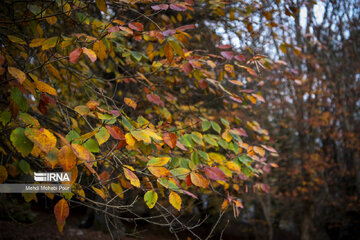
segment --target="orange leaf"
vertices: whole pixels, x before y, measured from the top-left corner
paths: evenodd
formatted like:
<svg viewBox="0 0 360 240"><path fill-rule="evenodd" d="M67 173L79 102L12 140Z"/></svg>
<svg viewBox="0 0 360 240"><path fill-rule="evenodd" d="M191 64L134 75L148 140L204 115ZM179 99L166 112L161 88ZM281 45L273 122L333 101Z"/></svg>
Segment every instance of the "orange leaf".
<svg viewBox="0 0 360 240"><path fill-rule="evenodd" d="M155 176L159 178L169 176L170 174L169 170L163 167L153 166L149 166L148 168L151 173Z"/></svg>
<svg viewBox="0 0 360 240"><path fill-rule="evenodd" d="M196 186L204 188L208 188L207 187L209 183L209 180L204 177L200 174L193 172L191 172L190 175L191 182Z"/></svg>
<svg viewBox="0 0 360 240"><path fill-rule="evenodd" d="M264 157L265 153L264 149L263 149L259 147L255 146L254 149L254 151L262 157Z"/></svg>
<svg viewBox="0 0 360 240"><path fill-rule="evenodd" d="M106 47L102 40L99 40L95 42L93 46L93 49L96 54L100 60L101 61L103 61L106 57L107 59Z"/></svg>
<svg viewBox="0 0 360 240"><path fill-rule="evenodd" d="M135 110L137 106L136 102L129 98L126 98L125 96L124 100L125 104L131 107Z"/></svg>
<svg viewBox="0 0 360 240"><path fill-rule="evenodd" d="M71 147L72 149L74 154L81 160L88 162L90 162L91 156L90 157L90 152L84 147L78 144L73 143L72 145L71 143Z"/></svg>
<svg viewBox="0 0 360 240"><path fill-rule="evenodd" d="M142 23L138 22L131 22L133 23L129 23L128 26L132 29L138 31L143 31L144 27Z"/></svg>
<svg viewBox="0 0 360 240"><path fill-rule="evenodd" d="M69 214L69 207L67 202L64 198L57 202L57 203L54 207L54 213L56 218L59 225L62 225L65 221Z"/></svg>
<svg viewBox="0 0 360 240"><path fill-rule="evenodd" d="M172 62L174 55L173 50L168 42L167 41L164 48L164 52L165 56L170 63Z"/></svg>
<svg viewBox="0 0 360 240"><path fill-rule="evenodd" d="M62 147L58 153L58 158L60 166L62 167L64 171L68 171L72 169L76 164L76 156L70 146L66 145Z"/></svg>
<svg viewBox="0 0 360 240"><path fill-rule="evenodd" d="M176 134L168 132L163 135L163 139L166 144L171 148L174 149L176 145L177 139L178 138Z"/></svg>

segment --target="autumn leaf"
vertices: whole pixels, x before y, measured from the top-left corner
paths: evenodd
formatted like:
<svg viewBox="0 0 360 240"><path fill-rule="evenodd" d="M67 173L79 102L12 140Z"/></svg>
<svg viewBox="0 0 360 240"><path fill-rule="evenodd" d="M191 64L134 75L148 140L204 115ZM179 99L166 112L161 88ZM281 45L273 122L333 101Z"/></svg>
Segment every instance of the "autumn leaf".
<svg viewBox="0 0 360 240"><path fill-rule="evenodd" d="M142 23L138 22L132 22L128 24L129 28L130 28L137 31L143 31L144 27Z"/></svg>
<svg viewBox="0 0 360 240"><path fill-rule="evenodd" d="M263 149L260 147L254 146L254 151L262 157L264 157L265 153L264 149Z"/></svg>
<svg viewBox="0 0 360 240"><path fill-rule="evenodd" d="M191 182L196 186L204 188L208 188L207 187L209 183L209 180L208 180L200 174L193 172L191 172L190 175Z"/></svg>
<svg viewBox="0 0 360 240"><path fill-rule="evenodd" d="M148 170L155 176L159 178L164 177L171 175L169 171L169 170L164 167L152 166L148 166Z"/></svg>
<svg viewBox="0 0 360 240"><path fill-rule="evenodd" d="M31 141L42 151L48 154L52 148L54 148L56 145L57 140L55 136L48 130L43 128L38 129L34 128L26 128L25 130L25 134L27 138Z"/></svg>
<svg viewBox="0 0 360 240"><path fill-rule="evenodd" d="M96 54L97 56L100 60L102 62L107 58L106 47L102 40L98 40L94 43L93 48L93 50Z"/></svg>
<svg viewBox="0 0 360 240"><path fill-rule="evenodd" d="M233 57L234 55L232 51L222 51L221 54L223 57L230 61Z"/></svg>
<svg viewBox="0 0 360 240"><path fill-rule="evenodd" d="M129 180L131 184L132 185L138 188L140 188L140 182L138 178L132 171L125 167L123 167L123 171L124 171L125 178Z"/></svg>
<svg viewBox="0 0 360 240"><path fill-rule="evenodd" d="M63 225L65 222L65 221L69 214L69 206L66 200L64 198L60 200L59 200L55 206L54 207L54 213L57 220L58 226L60 225L61 226L62 224L62 227L59 227L59 231L62 232Z"/></svg>
<svg viewBox="0 0 360 240"><path fill-rule="evenodd" d="M26 80L26 76L25 73L17 68L13 67L8 67L8 71L10 74L11 75L21 83L19 84L24 84L22 83Z"/></svg>
<svg viewBox="0 0 360 240"><path fill-rule="evenodd" d="M99 131L95 135L96 140L98 141L99 145L102 145L104 143L109 139L110 135L106 128L105 127L101 127Z"/></svg>
<svg viewBox="0 0 360 240"><path fill-rule="evenodd" d="M106 194L104 190L105 189L100 189L93 186L92 187L92 188L105 202L106 198Z"/></svg>
<svg viewBox="0 0 360 240"><path fill-rule="evenodd" d="M125 104L131 107L135 110L137 106L136 102L129 98L126 98L125 96L124 100Z"/></svg>
<svg viewBox="0 0 360 240"><path fill-rule="evenodd" d="M150 7L154 10L166 10L170 7L169 6L168 4L161 4L152 6Z"/></svg>
<svg viewBox="0 0 360 240"><path fill-rule="evenodd" d="M47 50L56 46L58 39L58 37L51 37L53 38L49 38L44 41L42 45L42 50Z"/></svg>
<svg viewBox="0 0 360 240"><path fill-rule="evenodd" d="M5 167L1 165L0 166L0 184L6 181L7 177L8 177L8 173Z"/></svg>
<svg viewBox="0 0 360 240"><path fill-rule="evenodd" d="M18 44L25 45L26 43L24 40L16 36L12 35L8 35L9 40L13 42Z"/></svg>
<svg viewBox="0 0 360 240"><path fill-rule="evenodd" d="M72 148L70 146L66 145L62 147L58 153L58 158L59 164L63 169L63 171L70 171L76 164L76 156L73 152Z"/></svg>
<svg viewBox="0 0 360 240"><path fill-rule="evenodd" d="M222 170L216 167L205 167L204 170L205 175L209 178L213 180L226 180L227 177L226 176Z"/></svg>
<svg viewBox="0 0 360 240"><path fill-rule="evenodd" d="M171 205L179 211L180 211L181 207L181 205L182 201L180 196L175 192L171 191L169 197L169 201Z"/></svg>
<svg viewBox="0 0 360 240"><path fill-rule="evenodd" d="M47 93L51 95L57 96L57 93L55 89L46 83L45 83L41 81L35 81L34 83L36 87L39 91Z"/></svg>
<svg viewBox="0 0 360 240"><path fill-rule="evenodd" d="M125 136L121 129L120 128L116 126L111 126L107 125L105 126L109 133L114 139L121 140L125 140Z"/></svg>
<svg viewBox="0 0 360 240"><path fill-rule="evenodd" d="M170 3L170 7L172 10L179 11L186 11L187 9L187 8L184 4L178 3L172 3L171 5Z"/></svg>
<svg viewBox="0 0 360 240"><path fill-rule="evenodd" d="M151 191L147 191L144 196L144 200L146 204L149 208L150 209L152 209L155 205L158 199L158 194L153 190L149 190Z"/></svg>
<svg viewBox="0 0 360 240"><path fill-rule="evenodd" d="M83 52L83 49L82 48L78 48L76 49L70 53L69 58L70 62L75 63L73 64L77 63L79 58Z"/></svg>
<svg viewBox="0 0 360 240"><path fill-rule="evenodd" d="M168 163L170 159L170 157L158 157L156 158L152 158L149 162L148 160L147 166L162 166Z"/></svg>
<svg viewBox="0 0 360 240"><path fill-rule="evenodd" d="M167 41L164 48L164 52L165 56L169 62L170 63L171 63L174 57L173 49L172 48L168 42Z"/></svg>
<svg viewBox="0 0 360 240"><path fill-rule="evenodd" d="M100 11L104 12L105 14L107 11L107 7L106 0L96 0L96 5Z"/></svg>
<svg viewBox="0 0 360 240"><path fill-rule="evenodd" d="M78 144L72 143L71 146L72 149L74 154L81 160L86 162L90 162L91 156L89 151L84 147Z"/></svg>
<svg viewBox="0 0 360 240"><path fill-rule="evenodd" d="M163 137L164 142L171 148L174 149L176 145L177 139L178 139L177 135L173 133L168 132L164 134Z"/></svg>
<svg viewBox="0 0 360 240"><path fill-rule="evenodd" d="M88 56L91 61L91 62L95 62L97 58L96 54L93 50L83 47L82 50L84 54Z"/></svg>
<svg viewBox="0 0 360 240"><path fill-rule="evenodd" d="M149 101L150 102L155 103L153 104L159 105L163 107L165 106L163 101L162 101L158 95L152 94L147 94L146 96Z"/></svg>

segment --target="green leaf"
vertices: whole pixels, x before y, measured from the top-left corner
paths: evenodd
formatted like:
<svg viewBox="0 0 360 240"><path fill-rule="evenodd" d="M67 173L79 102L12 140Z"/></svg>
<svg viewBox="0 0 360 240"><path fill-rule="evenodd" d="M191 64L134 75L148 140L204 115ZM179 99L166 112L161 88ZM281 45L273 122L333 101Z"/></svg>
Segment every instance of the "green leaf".
<svg viewBox="0 0 360 240"><path fill-rule="evenodd" d="M202 139L202 135L200 133L196 132L192 132L191 135L192 140L198 144L202 146L204 146L204 143Z"/></svg>
<svg viewBox="0 0 360 240"><path fill-rule="evenodd" d="M11 93L11 97L13 101L17 104L21 111L26 112L27 112L28 108L28 106L27 102L25 98L21 92L18 88L12 88Z"/></svg>
<svg viewBox="0 0 360 240"><path fill-rule="evenodd" d="M224 126L227 126L225 127L230 128L230 125L228 121L223 118L220 119Z"/></svg>
<svg viewBox="0 0 360 240"><path fill-rule="evenodd" d="M31 152L33 147L33 143L25 136L25 129L23 128L17 128L13 130L10 136L10 139L13 145L16 149L19 153L20 152L23 157L25 157Z"/></svg>
<svg viewBox="0 0 360 240"><path fill-rule="evenodd" d="M22 159L19 163L19 165L18 165L21 170L26 174L28 174L30 170L30 166L27 161L23 160Z"/></svg>
<svg viewBox="0 0 360 240"><path fill-rule="evenodd" d="M27 7L34 15L38 15L40 14L42 10L40 9L42 8L36 5L27 5Z"/></svg>
<svg viewBox="0 0 360 240"><path fill-rule="evenodd" d="M176 191L179 191L180 190L178 186L173 182L165 178L158 178L157 180L160 184L166 188Z"/></svg>
<svg viewBox="0 0 360 240"><path fill-rule="evenodd" d="M127 130L132 131L134 128L128 120L123 116L122 117L122 122L121 122L122 124Z"/></svg>
<svg viewBox="0 0 360 240"><path fill-rule="evenodd" d="M80 141L74 140L76 139L80 137L80 136L75 130L71 130L66 136L67 137L65 137L68 142L79 144L82 142Z"/></svg>
<svg viewBox="0 0 360 240"><path fill-rule="evenodd" d="M206 120L204 121L202 121L202 128L203 132L208 131L206 130L210 129L211 125L210 121Z"/></svg>
<svg viewBox="0 0 360 240"><path fill-rule="evenodd" d="M150 208L148 209L152 209L155 205L157 201L158 197L158 194L153 190L149 190L151 191L146 192L144 196L144 200L147 205Z"/></svg>
<svg viewBox="0 0 360 240"><path fill-rule="evenodd" d="M214 130L220 134L221 132L221 128L219 124L213 121L211 121L211 125Z"/></svg>
<svg viewBox="0 0 360 240"><path fill-rule="evenodd" d="M177 168L170 170L170 173L176 177L182 180L184 180L187 174L190 173L190 170L186 168Z"/></svg>
<svg viewBox="0 0 360 240"><path fill-rule="evenodd" d="M212 135L206 134L204 136L204 140L211 145L216 146L217 148L218 144L216 138L215 139Z"/></svg>
<svg viewBox="0 0 360 240"><path fill-rule="evenodd" d="M5 126L9 121L10 123L11 118L11 114L10 111L6 110L5 110L1 113L0 118L1 123L2 121L3 126Z"/></svg>
<svg viewBox="0 0 360 240"><path fill-rule="evenodd" d="M198 153L194 151L193 153L192 151L191 157L190 157L192 162L193 162L196 167L199 163L199 157Z"/></svg>
<svg viewBox="0 0 360 240"><path fill-rule="evenodd" d="M83 146L91 152L99 152L99 147L98 143L93 139L91 138L87 140L83 145Z"/></svg>
<svg viewBox="0 0 360 240"><path fill-rule="evenodd" d="M105 127L101 127L99 131L95 135L96 140L98 141L99 145L101 145L107 141L110 137L110 135Z"/></svg>

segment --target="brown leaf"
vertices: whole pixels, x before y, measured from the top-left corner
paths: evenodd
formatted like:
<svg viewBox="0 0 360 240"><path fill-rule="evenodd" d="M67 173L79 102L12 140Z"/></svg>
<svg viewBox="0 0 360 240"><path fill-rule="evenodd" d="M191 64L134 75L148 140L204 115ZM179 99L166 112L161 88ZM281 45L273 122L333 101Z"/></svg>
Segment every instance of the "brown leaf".
<svg viewBox="0 0 360 240"><path fill-rule="evenodd" d="M57 203L54 207L54 213L58 223L61 225L65 220L68 217L69 213L69 207L67 202L64 198L57 202Z"/></svg>
<svg viewBox="0 0 360 240"><path fill-rule="evenodd" d="M159 105L163 107L164 107L164 103L160 98L158 95L152 94L147 94L146 96L149 101L157 105Z"/></svg>
<svg viewBox="0 0 360 240"><path fill-rule="evenodd" d="M106 128L110 134L114 139L121 140L125 140L125 136L121 129L119 127L115 126L111 127L111 126L106 125Z"/></svg>
<svg viewBox="0 0 360 240"><path fill-rule="evenodd" d="M222 170L216 167L207 167L205 168L204 169L205 175L209 178L213 180L226 180L226 176Z"/></svg>
<svg viewBox="0 0 360 240"><path fill-rule="evenodd" d="M164 141L170 148L174 149L176 145L177 141L177 137L178 138L176 134L168 132L163 135L163 139Z"/></svg>

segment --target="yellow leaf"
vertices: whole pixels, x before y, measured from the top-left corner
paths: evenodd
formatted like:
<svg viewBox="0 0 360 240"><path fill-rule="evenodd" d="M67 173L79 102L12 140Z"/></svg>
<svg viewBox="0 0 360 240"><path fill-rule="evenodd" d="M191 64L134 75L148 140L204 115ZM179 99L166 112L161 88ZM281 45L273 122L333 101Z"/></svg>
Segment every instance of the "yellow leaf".
<svg viewBox="0 0 360 240"><path fill-rule="evenodd" d="M125 104L131 107L135 110L137 106L136 101L135 103L132 99L128 98L125 97L124 100Z"/></svg>
<svg viewBox="0 0 360 240"><path fill-rule="evenodd" d="M135 140L130 133L126 133L125 136L126 143L131 147L132 147L134 146L136 141Z"/></svg>
<svg viewBox="0 0 360 240"><path fill-rule="evenodd" d="M9 40L15 43L25 45L26 43L24 40L18 37L12 35L8 35Z"/></svg>
<svg viewBox="0 0 360 240"><path fill-rule="evenodd" d="M69 206L66 200L64 198L60 200L59 200L55 206L54 207L54 212L57 222L57 223L59 227L59 231L61 232L65 223L65 219L68 217L69 213Z"/></svg>
<svg viewBox="0 0 360 240"><path fill-rule="evenodd" d="M169 197L169 201L171 205L179 211L180 211L181 207L181 205L182 201L180 196L175 192L171 191Z"/></svg>
<svg viewBox="0 0 360 240"><path fill-rule="evenodd" d="M255 146L253 149L254 149L254 151L262 157L264 157L265 153L264 149L260 147Z"/></svg>
<svg viewBox="0 0 360 240"><path fill-rule="evenodd" d="M229 132L229 130L227 130L223 132L222 137L226 142L230 142L232 140L232 136Z"/></svg>
<svg viewBox="0 0 360 240"><path fill-rule="evenodd" d="M157 158L153 158L146 164L149 166L162 166L166 164L170 159L170 157L161 157Z"/></svg>
<svg viewBox="0 0 360 240"><path fill-rule="evenodd" d="M107 59L106 47L104 43L102 42L104 41L99 40L95 42L93 46L93 49L100 60L101 61L103 62L106 57Z"/></svg>
<svg viewBox="0 0 360 240"><path fill-rule="evenodd" d="M84 54L86 54L89 58L91 61L91 62L95 62L97 58L96 54L93 50L83 47L82 49Z"/></svg>
<svg viewBox="0 0 360 240"><path fill-rule="evenodd" d="M96 188L92 186L92 188L104 201L106 198L106 197L104 189L102 189Z"/></svg>
<svg viewBox="0 0 360 240"><path fill-rule="evenodd" d="M36 87L39 91L47 93L51 95L57 96L57 93L55 89L46 83L45 83L41 81L35 81L34 83Z"/></svg>
<svg viewBox="0 0 360 240"><path fill-rule="evenodd" d="M8 67L8 71L10 74L11 75L19 81L21 85L26 79L26 76L24 72L14 67Z"/></svg>
<svg viewBox="0 0 360 240"><path fill-rule="evenodd" d="M33 142L36 146L40 148L40 150L48 154L52 148L53 149L56 145L57 140L56 137L48 130L43 128L39 129L33 128L26 128L25 130L25 134L28 139Z"/></svg>
<svg viewBox="0 0 360 240"><path fill-rule="evenodd" d="M120 184L116 183L111 183L111 188L113 192L121 198L124 198L123 190Z"/></svg>
<svg viewBox="0 0 360 240"><path fill-rule="evenodd" d="M239 166L233 162L226 162L227 169L228 168L231 170L236 172L240 172L240 170L241 170Z"/></svg>
<svg viewBox="0 0 360 240"><path fill-rule="evenodd" d="M94 131L84 134L74 140L83 141L84 141L90 138L95 135L95 134L99 132L99 129L95 129Z"/></svg>
<svg viewBox="0 0 360 240"><path fill-rule="evenodd" d="M131 171L127 168L123 167L124 172L125 176L125 178L129 180L131 184L132 185L138 188L140 188L140 182L137 176Z"/></svg>
<svg viewBox="0 0 360 240"><path fill-rule="evenodd" d="M43 42L42 46L42 50L45 50L55 47L57 43L58 37L53 37L48 39L47 39Z"/></svg>
<svg viewBox="0 0 360 240"><path fill-rule="evenodd" d="M29 45L29 47L30 47L32 48L41 46L45 40L45 38L35 38L37 39L33 39Z"/></svg>
<svg viewBox="0 0 360 240"><path fill-rule="evenodd" d="M73 152L80 160L84 161L89 162L91 158L90 153L86 148L78 144L73 143L72 145L71 143L71 147L73 151Z"/></svg>
<svg viewBox="0 0 360 240"><path fill-rule="evenodd" d="M106 1L104 0L96 0L96 4L99 10L105 13L106 13L107 9Z"/></svg>
<svg viewBox="0 0 360 240"><path fill-rule="evenodd" d="M149 166L148 168L151 173L155 176L159 178L164 177L171 175L168 169L164 168L165 167Z"/></svg>

